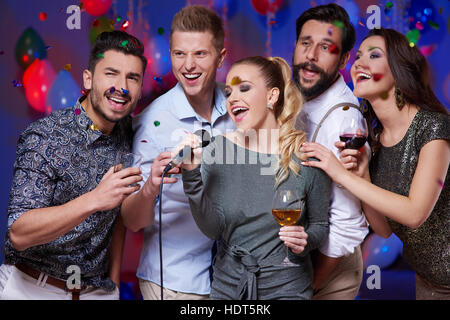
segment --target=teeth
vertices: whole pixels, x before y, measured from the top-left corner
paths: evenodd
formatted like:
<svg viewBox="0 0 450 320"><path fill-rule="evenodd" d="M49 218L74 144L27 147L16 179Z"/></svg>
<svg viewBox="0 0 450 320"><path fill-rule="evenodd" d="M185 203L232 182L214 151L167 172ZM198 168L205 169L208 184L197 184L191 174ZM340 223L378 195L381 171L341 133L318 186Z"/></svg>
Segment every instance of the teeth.
<svg viewBox="0 0 450 320"><path fill-rule="evenodd" d="M118 103L122 103L122 104L126 102L125 100L121 100L117 98L113 97L108 98L113 101Z"/></svg>
<svg viewBox="0 0 450 320"><path fill-rule="evenodd" d="M195 79L201 76L201 74L184 74L185 77L189 79Z"/></svg>
<svg viewBox="0 0 450 320"><path fill-rule="evenodd" d="M232 112L232 113L236 115L238 112L242 111L246 111L249 109L247 108L241 107L237 107L233 109Z"/></svg>
<svg viewBox="0 0 450 320"><path fill-rule="evenodd" d="M363 73L358 73L357 76L359 78L371 79L372 77L370 75Z"/></svg>

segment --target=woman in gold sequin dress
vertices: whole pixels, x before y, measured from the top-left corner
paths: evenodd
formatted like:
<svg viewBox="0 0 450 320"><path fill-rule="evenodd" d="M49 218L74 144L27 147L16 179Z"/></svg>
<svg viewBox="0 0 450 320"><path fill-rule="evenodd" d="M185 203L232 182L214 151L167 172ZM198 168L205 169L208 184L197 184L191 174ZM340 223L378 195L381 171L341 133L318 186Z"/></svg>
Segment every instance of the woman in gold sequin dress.
<svg viewBox="0 0 450 320"><path fill-rule="evenodd" d="M393 29L372 29L361 45L351 70L355 96L363 98L362 105L366 105L365 115L371 128L369 139L373 153L369 167L366 151L344 149L340 156L351 166L359 158L359 164L352 172L345 169L329 150L318 144L305 143L302 148L308 157L317 157L321 162L307 162L308 165L322 168L334 180L362 200L365 213L374 232L387 238L393 232L403 241L403 256L416 274L416 299L450 299L450 189L448 169L450 158L450 117L448 111L439 101L431 90L428 63L415 46L411 47L406 37ZM338 141L335 146L343 148L344 143Z"/></svg>

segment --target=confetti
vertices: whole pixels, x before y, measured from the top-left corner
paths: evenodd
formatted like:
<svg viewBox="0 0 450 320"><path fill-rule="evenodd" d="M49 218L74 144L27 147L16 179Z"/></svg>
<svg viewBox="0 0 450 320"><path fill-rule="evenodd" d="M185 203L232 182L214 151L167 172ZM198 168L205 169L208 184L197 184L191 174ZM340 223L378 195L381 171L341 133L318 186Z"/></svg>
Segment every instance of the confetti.
<svg viewBox="0 0 450 320"><path fill-rule="evenodd" d="M160 27L157 29L157 31L159 35L163 35L165 31L164 28Z"/></svg>
<svg viewBox="0 0 450 320"><path fill-rule="evenodd" d="M74 111L74 114L78 116L79 115L81 114L81 109L80 108L76 108Z"/></svg>
<svg viewBox="0 0 450 320"><path fill-rule="evenodd" d="M444 189L444 182L442 180L438 179L438 181L437 181L441 188L442 189Z"/></svg>
<svg viewBox="0 0 450 320"><path fill-rule="evenodd" d="M425 57L428 57L433 52L436 47L436 45L434 44L431 45L423 46L419 48L420 53Z"/></svg>
<svg viewBox="0 0 450 320"><path fill-rule="evenodd" d="M393 5L393 3L391 2L387 2L385 6L384 11L387 16L391 16L393 11L392 9Z"/></svg>
<svg viewBox="0 0 450 320"><path fill-rule="evenodd" d="M417 21L415 26L416 28L416 29L420 30L420 31L424 29L424 26L422 22L421 21Z"/></svg>
<svg viewBox="0 0 450 320"><path fill-rule="evenodd" d="M374 74L373 77L374 81L378 81L382 79L383 75L381 74Z"/></svg>
<svg viewBox="0 0 450 320"><path fill-rule="evenodd" d="M126 20L126 21L123 22L121 26L121 30L123 31L127 31L125 30L130 26L130 22Z"/></svg>
<svg viewBox="0 0 450 320"><path fill-rule="evenodd" d="M388 92L384 92L379 96L384 100L386 100L387 99L389 95L388 96Z"/></svg>
<svg viewBox="0 0 450 320"><path fill-rule="evenodd" d="M443 10L443 7L440 7L439 12L439 14L442 14Z"/></svg>
<svg viewBox="0 0 450 320"><path fill-rule="evenodd" d="M432 9L428 8L426 8L424 9L424 13L426 16L430 16L432 13Z"/></svg>
<svg viewBox="0 0 450 320"><path fill-rule="evenodd" d="M100 22L99 21L98 19L94 19L93 24L92 22L92 26L95 28L98 27Z"/></svg>
<svg viewBox="0 0 450 320"><path fill-rule="evenodd" d="M39 14L39 18L41 21L45 21L46 20L48 16L47 13L43 12L40 12Z"/></svg>
<svg viewBox="0 0 450 320"><path fill-rule="evenodd" d="M336 44L332 44L329 48L330 53L335 54L339 54L339 51L340 53L338 46L337 48Z"/></svg>
<svg viewBox="0 0 450 320"><path fill-rule="evenodd" d="M374 129L377 125L378 124L377 119L373 119L372 123L371 124L371 128Z"/></svg>
<svg viewBox="0 0 450 320"><path fill-rule="evenodd" d="M104 58L104 54L100 53L96 55L98 56L96 57L100 58Z"/></svg>
<svg viewBox="0 0 450 320"><path fill-rule="evenodd" d="M123 42L122 40L121 47L124 47L128 44L128 40L124 40Z"/></svg>
<svg viewBox="0 0 450 320"><path fill-rule="evenodd" d="M154 80L160 84L162 83L162 77L153 77L153 81Z"/></svg>
<svg viewBox="0 0 450 320"><path fill-rule="evenodd" d="M269 22L269 25L272 25L276 23L276 20L273 20Z"/></svg>
<svg viewBox="0 0 450 320"><path fill-rule="evenodd" d="M428 23L433 29L438 30L439 30L439 25L436 23L432 21L428 21Z"/></svg>
<svg viewBox="0 0 450 320"><path fill-rule="evenodd" d="M328 32L329 35L332 36L332 27L329 27Z"/></svg>
<svg viewBox="0 0 450 320"><path fill-rule="evenodd" d="M344 31L344 24L343 22L338 20L334 20L333 22L333 26L334 25L339 28L343 31Z"/></svg>
<svg viewBox="0 0 450 320"><path fill-rule="evenodd" d="M418 41L421 35L419 30L418 29L414 29L409 31L406 33L406 35L411 47L411 43L413 44L412 46L414 46Z"/></svg>
<svg viewBox="0 0 450 320"><path fill-rule="evenodd" d="M93 124L89 126L90 129L96 131L94 130L98 130L98 126L95 124Z"/></svg>
<svg viewBox="0 0 450 320"><path fill-rule="evenodd" d="M154 126L157 127L161 124L160 123L159 121L154 121Z"/></svg>
<svg viewBox="0 0 450 320"><path fill-rule="evenodd" d="M65 65L64 65L63 69L67 71L70 71L71 69L71 64L67 64Z"/></svg>
<svg viewBox="0 0 450 320"><path fill-rule="evenodd" d="M232 79L230 83L231 86L237 85L241 83L243 81L239 78L241 77L236 77L232 78Z"/></svg>
<svg viewBox="0 0 450 320"><path fill-rule="evenodd" d="M125 94L129 94L129 91L123 88L121 88L122 92Z"/></svg>
<svg viewBox="0 0 450 320"><path fill-rule="evenodd" d="M365 27L364 23L359 20L358 21L359 25L362 25L360 26Z"/></svg>
<svg viewBox="0 0 450 320"><path fill-rule="evenodd" d="M115 87L114 86L109 89L109 93L111 94L115 92Z"/></svg>
<svg viewBox="0 0 450 320"><path fill-rule="evenodd" d="M117 22L120 22L122 18L121 16L118 16L116 19Z"/></svg>
<svg viewBox="0 0 450 320"><path fill-rule="evenodd" d="M83 90L82 88L81 93L83 96L87 96L89 92L88 90L84 89Z"/></svg>
<svg viewBox="0 0 450 320"><path fill-rule="evenodd" d="M148 141L146 140L142 140L139 142L144 143L148 143Z"/></svg>
<svg viewBox="0 0 450 320"><path fill-rule="evenodd" d="M16 80L13 80L12 83L14 87L22 87L23 85L23 84Z"/></svg>
<svg viewBox="0 0 450 320"><path fill-rule="evenodd" d="M349 110L350 107L346 105L346 106L343 107L343 111L345 111Z"/></svg>

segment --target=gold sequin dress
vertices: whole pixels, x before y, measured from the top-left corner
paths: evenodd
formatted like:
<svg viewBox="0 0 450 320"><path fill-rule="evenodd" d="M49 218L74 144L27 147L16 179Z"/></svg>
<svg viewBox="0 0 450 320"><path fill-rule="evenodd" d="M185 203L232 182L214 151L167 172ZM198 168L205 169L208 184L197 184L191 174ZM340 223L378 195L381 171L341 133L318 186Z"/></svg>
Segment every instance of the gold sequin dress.
<svg viewBox="0 0 450 320"><path fill-rule="evenodd" d="M427 220L418 229L413 229L388 219L389 224L394 232L403 242L403 257L417 274L430 282L440 286L450 287L450 188L448 169L445 181L429 181L430 186L436 183L443 187L440 196L433 210ZM408 196L411 183L415 172L420 151L425 144L433 140L440 139L450 140L450 116L434 112L419 110L402 140L397 144L391 147L381 147L371 161L370 170L372 182L377 186L404 196Z"/></svg>

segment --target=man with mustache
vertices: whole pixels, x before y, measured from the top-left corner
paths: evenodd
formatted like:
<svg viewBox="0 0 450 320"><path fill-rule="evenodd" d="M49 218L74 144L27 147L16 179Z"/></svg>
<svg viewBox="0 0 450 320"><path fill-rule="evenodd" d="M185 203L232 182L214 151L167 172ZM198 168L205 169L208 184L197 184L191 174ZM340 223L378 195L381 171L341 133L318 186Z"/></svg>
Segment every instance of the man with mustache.
<svg viewBox="0 0 450 320"><path fill-rule="evenodd" d="M0 267L0 299L93 300L104 299L119 300L120 269L125 229L119 215L121 202L130 194L138 190L140 186L130 186L142 179L139 168L129 168L114 172L115 157L118 152L130 152L132 140L131 119L129 115L134 109L141 94L142 80L147 61L143 55L144 49L139 40L121 31L100 33L91 50L88 69L83 71L83 81L86 92L74 106L57 111L31 124L21 135L19 139L8 211L8 227L4 249L6 261Z"/></svg>
<svg viewBox="0 0 450 320"><path fill-rule="evenodd" d="M296 127L307 132L309 142L313 139L335 152L338 157L338 150L333 144L339 140L339 126L344 116L363 117L358 108L339 107L331 111L333 107L341 103L358 105L358 101L346 84L339 71L345 67L355 40L355 31L345 10L335 3L311 8L303 13L296 21L297 38L293 58L293 77L305 100L302 110L297 119ZM360 201L346 190L333 183L329 215L330 229L328 238L320 247L314 258L314 279L313 284L314 294L313 299L354 299L358 292L362 279L362 260L360 244L368 233L368 225L362 211ZM355 157L359 150L347 151Z"/></svg>

